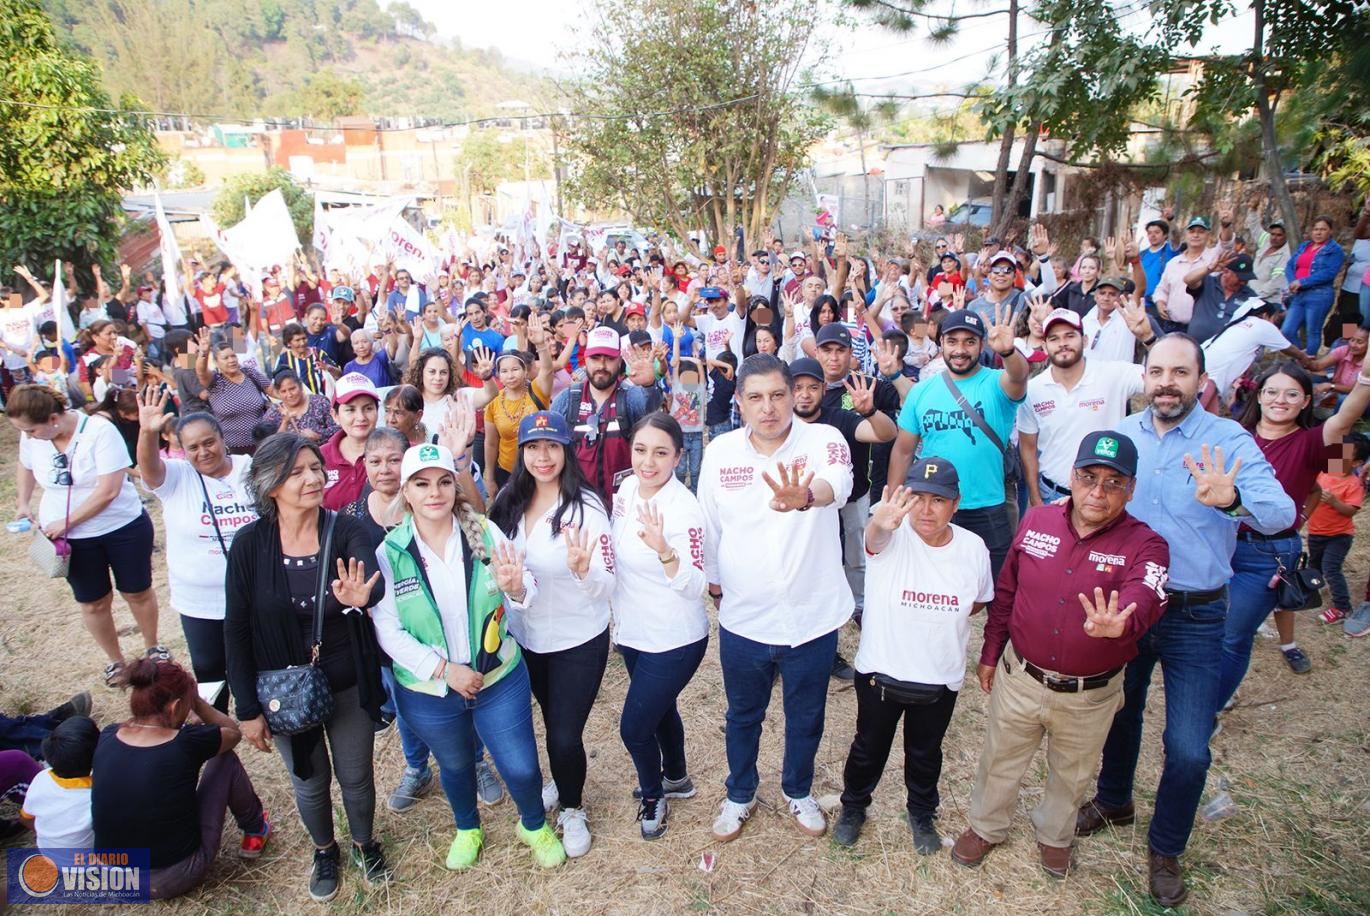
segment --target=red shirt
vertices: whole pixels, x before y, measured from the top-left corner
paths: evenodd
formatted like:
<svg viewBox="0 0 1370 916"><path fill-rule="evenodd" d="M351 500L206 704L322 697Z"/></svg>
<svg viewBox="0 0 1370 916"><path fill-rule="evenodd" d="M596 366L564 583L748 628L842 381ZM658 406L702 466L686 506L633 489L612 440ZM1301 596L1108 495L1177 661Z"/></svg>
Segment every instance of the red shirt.
<svg viewBox="0 0 1370 916"><path fill-rule="evenodd" d="M1258 446L1271 466L1277 479L1298 510L1294 529L1301 527L1306 518L1304 511L1308 498L1314 487L1318 474L1327 472L1330 458L1340 457L1340 448L1336 446L1329 447L1324 444L1324 433L1322 423L1311 427L1298 429L1287 435L1274 439L1263 438L1253 429L1252 434ZM1243 526L1242 530L1250 530Z"/></svg>
<svg viewBox="0 0 1370 916"><path fill-rule="evenodd" d="M1310 244L1297 258L1295 268L1295 280L1307 279L1311 271L1313 261L1317 254L1323 246Z"/></svg>
<svg viewBox="0 0 1370 916"><path fill-rule="evenodd" d="M226 324L229 319L229 314L226 306L223 301L224 285L220 283L210 292L206 292L198 284L192 294L199 304L205 324L211 326Z"/></svg>
<svg viewBox="0 0 1370 916"><path fill-rule="evenodd" d="M1136 642L1164 613L1168 600L1164 590L1168 579L1169 550L1165 541L1144 523L1123 512L1113 523L1081 540L1070 523L1070 501L1063 505L1048 505L1031 508L1023 519L997 582L995 599L986 622L980 664L996 665L1010 639L1023 658L1043 669L1074 677L1095 675L1121 667L1137 655ZM1137 606L1127 621L1124 635L1117 638L1095 638L1084 630L1086 617L1077 595L1084 592L1092 601L1095 587L1102 588L1106 597L1116 589L1120 610L1135 602Z"/></svg>
<svg viewBox="0 0 1370 916"><path fill-rule="evenodd" d="M294 306L290 298L282 292L274 299L264 303L262 310L262 323L264 328L276 334L282 330L285 324L295 321L296 317Z"/></svg>
<svg viewBox="0 0 1370 916"><path fill-rule="evenodd" d="M324 458L327 480L323 503L325 508L337 511L358 499L367 483L364 454L354 462L349 462L341 452L340 445L345 433L340 429L320 448Z"/></svg>

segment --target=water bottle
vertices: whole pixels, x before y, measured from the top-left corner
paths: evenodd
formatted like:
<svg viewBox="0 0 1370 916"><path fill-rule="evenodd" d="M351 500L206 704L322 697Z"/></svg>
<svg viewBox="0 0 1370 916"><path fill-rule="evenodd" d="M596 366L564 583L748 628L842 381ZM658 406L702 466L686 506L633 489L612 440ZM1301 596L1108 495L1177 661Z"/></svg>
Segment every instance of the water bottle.
<svg viewBox="0 0 1370 916"><path fill-rule="evenodd" d="M1210 822L1217 821L1231 816L1238 812L1234 801L1229 793L1225 791L1220 791L1202 808L1200 814L1203 819Z"/></svg>
<svg viewBox="0 0 1370 916"><path fill-rule="evenodd" d="M6 524L6 529L11 533L20 534L29 532L32 527L32 521L28 518L20 518Z"/></svg>

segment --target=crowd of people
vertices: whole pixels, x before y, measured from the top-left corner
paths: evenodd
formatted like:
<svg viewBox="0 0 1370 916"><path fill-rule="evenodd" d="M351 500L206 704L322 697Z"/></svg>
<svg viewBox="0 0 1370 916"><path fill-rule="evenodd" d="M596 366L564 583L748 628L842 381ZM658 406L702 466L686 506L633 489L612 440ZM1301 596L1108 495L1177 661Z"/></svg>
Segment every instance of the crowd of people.
<svg viewBox="0 0 1370 916"><path fill-rule="evenodd" d="M618 728L634 767L642 839L666 832L673 802L696 795L678 698L703 665L714 618L725 709L726 790L710 830L719 843L739 837L756 805L760 737L777 678L785 732L780 788L797 829L816 838L830 827L812 786L832 678L854 680L856 720L831 838L856 845L902 719L907 820L916 851L937 854L942 743L966 677L972 615L987 612L974 680L991 698L966 825L949 850L954 862L975 867L1008 836L1024 772L1046 735L1047 784L1031 818L1043 869L1058 878L1071 872L1076 839L1136 820L1135 775L1154 667L1165 677L1164 762L1147 832L1149 891L1164 906L1186 899L1182 864L1218 733L1249 666L1256 634L1273 611L1281 651L1294 674L1311 670L1294 623L1318 587L1297 589L1306 558L1331 587L1321 621L1370 634L1370 590L1356 608L1344 573L1370 440L1353 429L1370 407L1370 201L1360 213L1349 260L1323 216L1294 251L1257 199L1239 228L1230 208L1188 219L1178 247L1169 221L1153 219L1133 239L1086 240L1072 264L1041 228L966 252L961 235L936 240L933 263L858 253L845 236L788 252L779 239L692 254L653 233L644 251L619 238L593 251L580 239L538 250L503 242L485 256L456 251L431 278L381 263L366 277L319 271L301 256L250 290L230 264L186 263L179 302L151 277L83 292L22 274L38 296L5 325L4 411L20 435L16 512L59 557L85 625L105 658L104 683L128 689L129 718L98 730L87 698L5 745L36 763L15 768L40 845L150 848L153 897L182 895L204 879L231 813L246 857L260 856L274 829L236 750L242 742L280 757L314 851L307 892L318 902L337 896L343 875L331 784L346 811L349 860L369 885L392 876L376 831L375 734L396 727L406 767L384 804L404 813L440 784L456 827L444 864L455 871L476 866L485 843L480 806L513 798L520 840L543 868L587 855L593 844L584 737L611 652L620 652L630 680ZM170 606L180 615L189 671L165 648L153 575L155 528L141 493L161 503ZM143 653L127 658L113 620L116 589L137 621ZM1326 327L1339 289L1363 318ZM839 654L839 631L860 629L854 660Z"/></svg>

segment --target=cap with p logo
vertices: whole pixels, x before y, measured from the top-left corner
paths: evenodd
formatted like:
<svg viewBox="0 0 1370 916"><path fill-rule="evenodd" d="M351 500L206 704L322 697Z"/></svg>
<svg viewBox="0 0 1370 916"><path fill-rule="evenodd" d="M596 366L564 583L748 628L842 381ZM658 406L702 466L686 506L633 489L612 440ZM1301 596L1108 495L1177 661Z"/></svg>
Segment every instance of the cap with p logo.
<svg viewBox="0 0 1370 916"><path fill-rule="evenodd" d="M924 464L923 473L923 479L926 480L932 478L939 473L939 467L936 463L928 462Z"/></svg>

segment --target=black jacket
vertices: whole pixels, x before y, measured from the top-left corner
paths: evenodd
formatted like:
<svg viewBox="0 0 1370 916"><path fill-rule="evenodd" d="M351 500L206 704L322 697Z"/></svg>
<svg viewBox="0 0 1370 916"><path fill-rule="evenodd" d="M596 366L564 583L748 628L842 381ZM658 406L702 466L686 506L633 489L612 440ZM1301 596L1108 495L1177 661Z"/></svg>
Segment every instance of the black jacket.
<svg viewBox="0 0 1370 916"><path fill-rule="evenodd" d="M275 522L261 518L241 528L230 549L226 579L225 644L228 680L239 720L253 720L264 712L257 700L256 673L309 663L310 653L289 600L290 592L284 567L279 528ZM378 723L384 695L379 676L380 656L371 620L368 614L345 614L361 704ZM354 519L339 513L336 521L331 556L323 558L329 570L335 570L337 558L362 560L370 572L376 568L376 558L364 528ZM297 775L308 778L300 769L321 734L320 728L293 737ZM329 589L324 614L340 614L342 607ZM373 588L368 608L378 603L384 593L384 583L379 580ZM319 513L321 540L324 512Z"/></svg>

